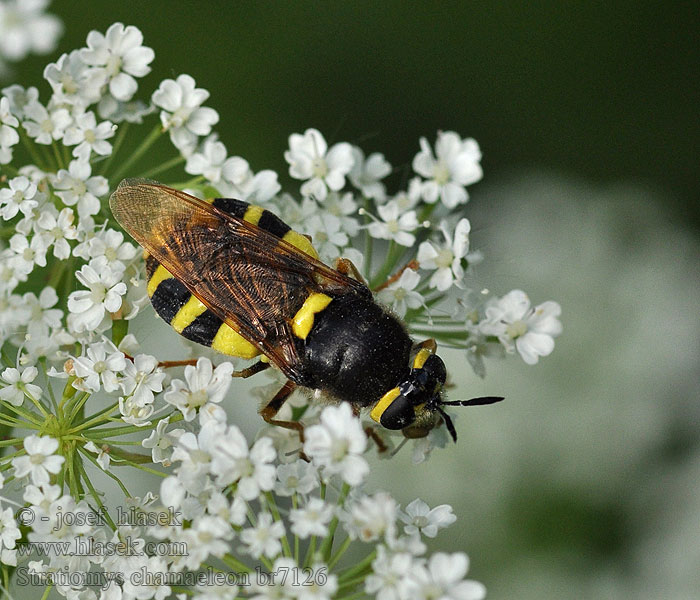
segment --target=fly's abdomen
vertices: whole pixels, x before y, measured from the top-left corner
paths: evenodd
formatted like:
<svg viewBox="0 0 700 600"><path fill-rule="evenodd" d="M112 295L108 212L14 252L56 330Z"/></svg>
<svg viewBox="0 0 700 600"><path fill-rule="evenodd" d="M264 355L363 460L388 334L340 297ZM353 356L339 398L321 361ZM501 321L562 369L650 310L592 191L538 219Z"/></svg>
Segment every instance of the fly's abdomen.
<svg viewBox="0 0 700 600"><path fill-rule="evenodd" d="M243 337L230 325L224 322L210 310L152 256L146 258L148 295L157 314L185 338L225 354L242 358L253 358L261 353L258 347ZM309 239L293 230L273 213L259 206L235 199L219 198L207 201L218 209L250 223L297 247L314 258L318 256Z"/></svg>

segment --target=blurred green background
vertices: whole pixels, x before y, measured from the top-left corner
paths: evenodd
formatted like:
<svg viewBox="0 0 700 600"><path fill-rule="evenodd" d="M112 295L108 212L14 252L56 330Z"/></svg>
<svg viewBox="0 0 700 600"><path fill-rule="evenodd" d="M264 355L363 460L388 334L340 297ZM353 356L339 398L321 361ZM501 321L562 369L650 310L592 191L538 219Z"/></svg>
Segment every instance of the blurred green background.
<svg viewBox="0 0 700 600"><path fill-rule="evenodd" d="M153 70L140 87L143 98L164 78L188 72L212 95L208 102L222 117L216 128L230 153L245 156L255 170L273 168L287 181L284 153L288 134L316 126L331 141L352 141L368 151L382 151L397 169L393 184L404 181L422 134L433 140L437 129L452 129L478 140L484 153L485 182L473 186L465 214L473 221L473 245L487 254L471 282L500 294L519 286L537 303L554 298L562 304L564 331L552 356L529 368L517 359L489 363L485 382L472 375L461 354L446 355L462 396L504 393L507 403L458 415L459 445L437 453L427 465L412 466L408 452L373 465L372 485L389 489L404 505L418 495L431 504L452 503L460 520L450 534L438 538L431 549L466 550L472 558L471 575L488 585L490 598L700 598L700 424L698 348L700 337L697 273L700 182L698 178L698 16L697 5L622 1L611 3L296 2L88 1L55 2L51 8L67 25L58 52L82 46L90 29L105 30L114 20L138 26L156 53ZM24 60L16 80L40 85L45 57ZM252 433L259 425L252 401L235 409Z"/></svg>

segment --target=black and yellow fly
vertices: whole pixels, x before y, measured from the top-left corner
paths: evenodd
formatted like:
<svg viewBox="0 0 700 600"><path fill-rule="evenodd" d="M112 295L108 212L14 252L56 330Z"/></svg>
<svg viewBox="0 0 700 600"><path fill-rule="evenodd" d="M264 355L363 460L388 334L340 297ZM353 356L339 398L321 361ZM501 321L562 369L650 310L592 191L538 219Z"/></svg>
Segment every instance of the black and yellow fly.
<svg viewBox="0 0 700 600"><path fill-rule="evenodd" d="M503 398L487 397L463 401L443 401L442 392L447 377L444 362L435 354L436 344L432 339L414 345L403 323L374 301L372 293L350 261L339 259L333 269L321 262L309 239L293 230L269 210L239 200L223 198L204 201L153 181L129 179L122 181L109 200L116 221L146 250L147 290L155 311L182 336L228 355L249 359L261 356L259 361L233 375L247 377L275 365L289 380L260 413L267 422L303 432L301 423L276 419L277 413L297 385L317 390L333 400L349 402L357 412L368 407L372 419L387 429L401 430L406 437L423 437L443 419L454 440L457 433L443 406L490 404Z"/></svg>

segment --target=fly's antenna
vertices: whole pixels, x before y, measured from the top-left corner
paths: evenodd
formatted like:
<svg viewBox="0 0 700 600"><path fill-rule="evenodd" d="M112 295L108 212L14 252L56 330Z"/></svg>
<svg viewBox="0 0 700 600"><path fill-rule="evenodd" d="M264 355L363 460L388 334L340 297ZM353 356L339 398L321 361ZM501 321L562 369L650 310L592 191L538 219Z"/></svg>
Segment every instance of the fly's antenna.
<svg viewBox="0 0 700 600"><path fill-rule="evenodd" d="M477 406L493 404L504 400L504 397L492 396L487 396L485 397L480 397L467 400L445 401L440 402L440 406Z"/></svg>
<svg viewBox="0 0 700 600"><path fill-rule="evenodd" d="M457 434L453 423L449 415L440 407L445 406L477 406L493 404L504 400L504 397L492 396L487 396L485 397L480 397L467 400L445 401L440 401L438 405L435 407L445 422L448 431L455 442L457 441Z"/></svg>
<svg viewBox="0 0 700 600"><path fill-rule="evenodd" d="M452 420L446 412L439 406L435 407L439 413L442 417L445 422L446 427L452 438L456 444L457 438L457 434Z"/></svg>

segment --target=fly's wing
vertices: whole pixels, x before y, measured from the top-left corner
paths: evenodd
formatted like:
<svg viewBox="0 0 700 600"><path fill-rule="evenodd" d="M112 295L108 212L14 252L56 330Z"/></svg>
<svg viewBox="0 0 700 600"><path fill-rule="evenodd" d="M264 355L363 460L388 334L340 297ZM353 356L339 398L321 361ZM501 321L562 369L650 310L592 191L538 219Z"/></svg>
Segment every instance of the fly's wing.
<svg viewBox="0 0 700 600"><path fill-rule="evenodd" d="M124 229L217 316L261 350L292 380L300 375L299 362L290 323L292 317L309 294L315 292L337 295L369 292L365 286L328 267L297 248L251 223L223 212L201 200L182 192L151 181L129 179L122 181L110 199L110 207L116 219Z"/></svg>

